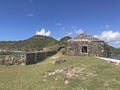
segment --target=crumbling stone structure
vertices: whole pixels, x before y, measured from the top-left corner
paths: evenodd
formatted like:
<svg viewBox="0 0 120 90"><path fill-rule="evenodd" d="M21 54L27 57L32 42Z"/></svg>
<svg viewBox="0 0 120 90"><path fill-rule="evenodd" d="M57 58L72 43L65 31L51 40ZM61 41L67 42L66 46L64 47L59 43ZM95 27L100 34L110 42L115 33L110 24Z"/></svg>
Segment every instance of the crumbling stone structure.
<svg viewBox="0 0 120 90"><path fill-rule="evenodd" d="M99 39L92 36L88 35L84 33L82 34L81 34L78 36L72 39L69 39L67 42L67 54L70 55L79 56L83 55L98 56L103 56L104 50L104 48L105 42Z"/></svg>
<svg viewBox="0 0 120 90"><path fill-rule="evenodd" d="M9 55L1 55L0 58L0 64L5 65L18 65L22 64L23 65L27 65L37 63L41 61L47 57L50 56L54 55L56 52L57 51L48 51L44 52L46 51L42 51L40 52L34 53L36 52L23 54Z"/></svg>

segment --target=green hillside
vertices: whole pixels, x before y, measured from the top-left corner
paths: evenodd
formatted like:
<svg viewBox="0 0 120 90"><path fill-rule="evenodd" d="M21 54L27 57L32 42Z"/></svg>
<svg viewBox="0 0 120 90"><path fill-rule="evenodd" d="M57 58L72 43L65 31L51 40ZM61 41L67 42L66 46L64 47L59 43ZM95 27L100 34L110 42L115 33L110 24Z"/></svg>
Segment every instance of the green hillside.
<svg viewBox="0 0 120 90"><path fill-rule="evenodd" d="M63 38L59 41L58 41L55 39L51 37L38 35L36 35L32 37L25 40L15 41L0 41L0 50L16 51L39 51L44 49L47 50L57 50L61 47L63 46L66 47L66 44L67 40L71 38L72 37L67 36Z"/></svg>
<svg viewBox="0 0 120 90"><path fill-rule="evenodd" d="M72 38L73 37L68 36L64 36L66 37L61 38L59 42L62 44L66 44L68 42L66 41Z"/></svg>
<svg viewBox="0 0 120 90"><path fill-rule="evenodd" d="M0 44L0 49L2 50L6 49L4 50L9 50L12 51L10 50L14 51L16 50L17 51L39 51L44 49L42 48L49 47L56 45L58 41L55 39L51 37L36 35L28 39L19 41L1 41Z"/></svg>
<svg viewBox="0 0 120 90"><path fill-rule="evenodd" d="M111 46L106 43L104 47L105 50L104 53L105 56L116 55L120 54L120 49L116 48Z"/></svg>

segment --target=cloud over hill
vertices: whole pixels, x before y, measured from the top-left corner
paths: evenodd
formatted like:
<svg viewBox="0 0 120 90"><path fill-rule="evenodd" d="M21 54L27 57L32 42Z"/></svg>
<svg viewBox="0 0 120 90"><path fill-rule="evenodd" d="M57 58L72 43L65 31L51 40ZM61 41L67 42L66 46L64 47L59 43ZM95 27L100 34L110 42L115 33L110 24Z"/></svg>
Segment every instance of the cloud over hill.
<svg viewBox="0 0 120 90"><path fill-rule="evenodd" d="M112 45L116 47L120 47L120 46L118 46L120 43L120 32L116 31L117 32L114 32L111 30L107 31L103 31L100 35L95 35L95 37L99 38L107 42L112 44Z"/></svg>
<svg viewBox="0 0 120 90"><path fill-rule="evenodd" d="M46 31L43 27L40 31L36 31L36 35L41 35L46 36L50 36L51 32L49 29L46 33Z"/></svg>

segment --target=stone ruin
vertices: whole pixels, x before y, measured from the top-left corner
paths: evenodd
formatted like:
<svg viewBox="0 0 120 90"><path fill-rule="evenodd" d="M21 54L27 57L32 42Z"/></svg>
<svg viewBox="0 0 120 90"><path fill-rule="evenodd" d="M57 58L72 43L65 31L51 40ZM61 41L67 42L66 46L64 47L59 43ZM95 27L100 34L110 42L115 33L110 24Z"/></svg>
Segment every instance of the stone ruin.
<svg viewBox="0 0 120 90"><path fill-rule="evenodd" d="M22 64L20 65L25 65L26 61L26 55L24 54L20 54L18 55L4 55L4 59L2 59L2 64L5 65L17 65Z"/></svg>
<svg viewBox="0 0 120 90"><path fill-rule="evenodd" d="M74 65L68 66L61 69L51 70L47 71L43 73L43 81L46 82L50 79L48 78L52 78L50 77L54 78L54 81L58 81L59 80L63 81L65 85L69 84L71 82L76 79L83 80L87 80L87 78L94 77L96 77L98 75L94 69L90 70L92 69L87 69L87 72L86 69L87 67L84 65L80 64L76 64ZM66 59L62 59L60 60L64 60ZM61 64L63 64L62 62Z"/></svg>
<svg viewBox="0 0 120 90"><path fill-rule="evenodd" d="M33 53L35 52L31 53L22 54L10 55L0 55L0 64L3 65L25 65L34 64L39 62L46 58L46 57L54 55L56 52L57 51L48 51L44 52L46 51L40 51L42 52Z"/></svg>
<svg viewBox="0 0 120 90"><path fill-rule="evenodd" d="M78 64L73 66L72 66L64 68L65 69L59 69L52 71L48 71L44 73L43 72L43 77L44 77L43 81L47 81L47 78L50 76L56 76L55 79L56 81L61 78L61 80L62 78L65 84L69 84L69 82L78 77L79 71L82 69L80 67L82 66ZM62 77L62 75L63 75L63 76Z"/></svg>
<svg viewBox="0 0 120 90"><path fill-rule="evenodd" d="M83 55L98 56L103 56L104 50L105 42L97 38L91 36L84 33L82 34L81 34L75 38L71 39L70 38L67 42L67 53L68 55L79 56Z"/></svg>

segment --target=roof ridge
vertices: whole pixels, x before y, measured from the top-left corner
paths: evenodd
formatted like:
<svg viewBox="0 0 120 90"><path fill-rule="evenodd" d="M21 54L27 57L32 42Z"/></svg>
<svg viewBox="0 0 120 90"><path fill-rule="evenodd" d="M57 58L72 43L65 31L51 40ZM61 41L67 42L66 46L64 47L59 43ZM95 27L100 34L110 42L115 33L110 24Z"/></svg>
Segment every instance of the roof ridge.
<svg viewBox="0 0 120 90"><path fill-rule="evenodd" d="M82 33L76 37L70 40L75 40L88 41L104 41L91 35L84 33Z"/></svg>

